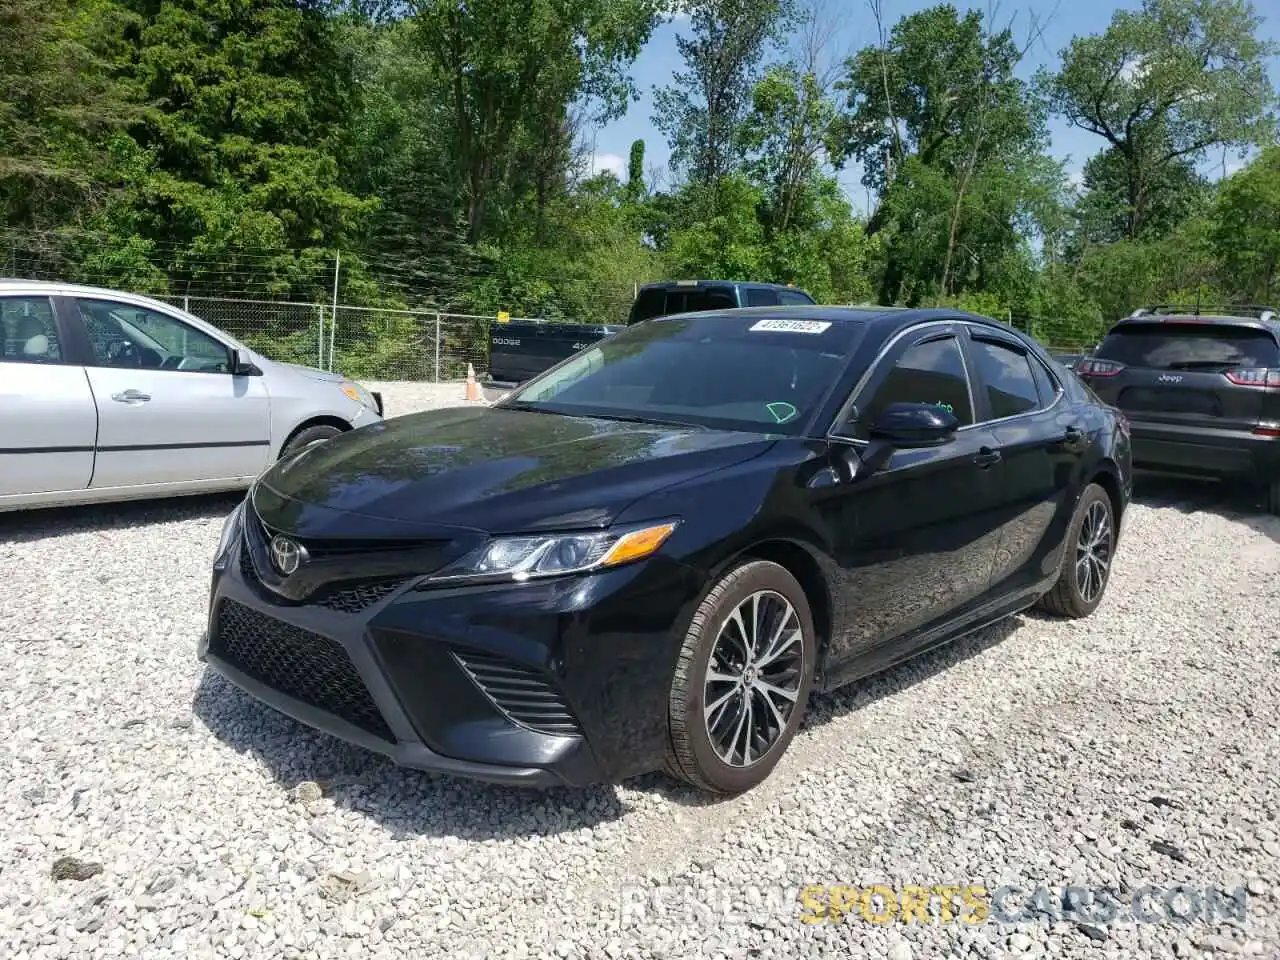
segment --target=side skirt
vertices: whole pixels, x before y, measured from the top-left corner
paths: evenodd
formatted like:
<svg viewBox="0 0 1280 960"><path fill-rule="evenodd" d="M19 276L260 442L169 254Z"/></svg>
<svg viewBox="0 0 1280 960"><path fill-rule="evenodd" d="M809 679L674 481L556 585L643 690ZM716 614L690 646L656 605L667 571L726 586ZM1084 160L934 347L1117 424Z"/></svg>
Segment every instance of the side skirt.
<svg viewBox="0 0 1280 960"><path fill-rule="evenodd" d="M818 677L815 687L824 694L856 681L882 672L936 648L978 631L1032 607L1053 585L1057 578L1057 573L1052 577L1030 589L1002 598L980 608L961 621L944 623L912 636L891 640L872 648L861 655L852 658Z"/></svg>

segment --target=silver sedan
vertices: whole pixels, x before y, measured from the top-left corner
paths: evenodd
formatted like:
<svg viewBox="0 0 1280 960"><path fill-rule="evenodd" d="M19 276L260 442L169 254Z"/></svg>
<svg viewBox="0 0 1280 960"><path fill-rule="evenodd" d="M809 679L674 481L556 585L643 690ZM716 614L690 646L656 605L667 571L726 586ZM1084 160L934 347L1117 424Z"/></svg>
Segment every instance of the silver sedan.
<svg viewBox="0 0 1280 960"><path fill-rule="evenodd" d="M146 297L97 288L4 279L0 283L0 510L201 493L244 488L283 454L381 420L381 400L362 386L333 373L269 360L191 314Z"/></svg>

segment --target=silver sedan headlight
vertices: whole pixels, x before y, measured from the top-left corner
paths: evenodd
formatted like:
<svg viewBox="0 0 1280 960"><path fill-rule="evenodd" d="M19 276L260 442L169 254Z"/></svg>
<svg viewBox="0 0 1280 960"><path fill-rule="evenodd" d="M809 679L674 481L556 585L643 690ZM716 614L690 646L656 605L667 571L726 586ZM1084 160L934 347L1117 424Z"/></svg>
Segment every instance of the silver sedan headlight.
<svg viewBox="0 0 1280 960"><path fill-rule="evenodd" d="M372 412L377 412L377 404L371 393L362 385L354 381L344 380L339 386L344 395L362 405Z"/></svg>

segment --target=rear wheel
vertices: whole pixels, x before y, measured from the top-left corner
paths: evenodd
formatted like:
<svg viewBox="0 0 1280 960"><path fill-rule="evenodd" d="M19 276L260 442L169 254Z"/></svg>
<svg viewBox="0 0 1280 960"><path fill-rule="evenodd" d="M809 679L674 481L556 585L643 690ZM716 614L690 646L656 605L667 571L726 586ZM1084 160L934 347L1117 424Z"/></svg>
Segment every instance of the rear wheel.
<svg viewBox="0 0 1280 960"><path fill-rule="evenodd" d="M1108 583L1116 536L1114 513L1110 497L1099 484L1089 484L1081 497L1068 529L1061 568L1056 585L1037 603L1041 608L1063 617L1080 618L1090 615L1101 602Z"/></svg>
<svg viewBox="0 0 1280 960"><path fill-rule="evenodd" d="M1280 479L1270 483L1268 491L1268 509L1271 514L1280 516Z"/></svg>
<svg viewBox="0 0 1280 960"><path fill-rule="evenodd" d="M752 560L732 570L711 590L694 615L678 659L670 694L669 717L672 751L670 772L698 788L721 794L741 793L764 781L781 758L803 719L814 675L816 644L812 615L804 591L794 577L778 563Z"/></svg>
<svg viewBox="0 0 1280 960"><path fill-rule="evenodd" d="M310 445L326 441L342 433L341 429L332 425L322 424L305 428L299 431L287 441L279 457L283 459Z"/></svg>

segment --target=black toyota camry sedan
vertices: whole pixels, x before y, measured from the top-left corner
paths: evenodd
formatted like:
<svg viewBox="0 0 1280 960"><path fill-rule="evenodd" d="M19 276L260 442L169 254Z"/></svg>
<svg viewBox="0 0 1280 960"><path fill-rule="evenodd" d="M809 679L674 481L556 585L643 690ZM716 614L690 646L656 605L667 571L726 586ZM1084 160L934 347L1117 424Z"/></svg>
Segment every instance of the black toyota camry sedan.
<svg viewBox="0 0 1280 960"><path fill-rule="evenodd" d="M199 656L240 687L288 715L411 767L513 784L578 785L663 769L712 793L741 793L767 778L797 731L811 697L1034 605L1070 619L1089 615L1102 601L1131 489L1129 425L1036 342L992 320L953 311L774 306L659 317L630 327L562 362L495 405L436 410L369 425L298 453L266 471L226 522L214 563L208 628Z"/></svg>

